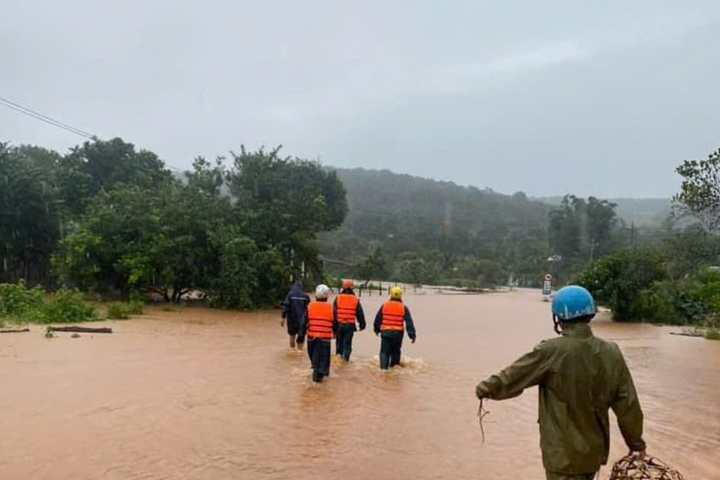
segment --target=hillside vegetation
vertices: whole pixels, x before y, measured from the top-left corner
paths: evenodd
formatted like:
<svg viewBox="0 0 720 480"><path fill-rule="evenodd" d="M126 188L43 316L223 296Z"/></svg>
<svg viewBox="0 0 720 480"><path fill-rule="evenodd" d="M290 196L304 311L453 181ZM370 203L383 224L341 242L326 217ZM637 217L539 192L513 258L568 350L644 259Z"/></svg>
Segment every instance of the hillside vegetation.
<svg viewBox="0 0 720 480"><path fill-rule="evenodd" d="M346 187L349 211L340 229L321 235L321 244L327 269L339 273L352 270L351 265L357 266L366 255L375 252L383 256L386 276L411 281L452 281L458 278L471 278L490 283L488 276L536 277L541 274L547 249L547 226L551 205L528 199L522 192L509 196L486 190L384 171L357 169L348 170L338 169L336 174Z"/></svg>

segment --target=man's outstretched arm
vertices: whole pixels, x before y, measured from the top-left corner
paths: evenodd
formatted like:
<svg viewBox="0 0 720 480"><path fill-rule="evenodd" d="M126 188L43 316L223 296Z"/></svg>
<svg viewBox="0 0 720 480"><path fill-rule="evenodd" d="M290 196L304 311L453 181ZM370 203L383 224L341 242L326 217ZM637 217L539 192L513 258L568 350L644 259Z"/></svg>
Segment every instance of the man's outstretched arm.
<svg viewBox="0 0 720 480"><path fill-rule="evenodd" d="M513 398L519 396L527 388L539 384L547 374L548 368L547 354L540 345L497 374L493 375L476 386L476 394L479 399L486 398L497 400Z"/></svg>

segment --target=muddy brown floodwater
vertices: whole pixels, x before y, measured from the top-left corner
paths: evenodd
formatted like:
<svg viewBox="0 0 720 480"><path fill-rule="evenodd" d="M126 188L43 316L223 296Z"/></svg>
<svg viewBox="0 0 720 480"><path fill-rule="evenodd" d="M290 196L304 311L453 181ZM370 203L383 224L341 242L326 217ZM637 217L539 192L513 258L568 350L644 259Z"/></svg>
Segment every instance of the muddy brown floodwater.
<svg viewBox="0 0 720 480"><path fill-rule="evenodd" d="M383 374L377 368L378 339L369 330L356 335L354 356L348 366L334 362L329 380L320 386L312 384L306 354L288 350L277 312L240 313L189 307L179 313L151 310L140 319L105 323L115 328L115 334L45 339L39 326L28 334L0 334L0 480L63 479L431 479L544 479L539 453L535 388L516 400L490 404L484 447L476 420L475 383L515 359L540 340L553 335L549 307L535 290L470 296L429 294L406 297L417 323L418 343L404 345L405 367ZM682 471L687 479L720 479L720 342L668 335L669 328L613 323L601 320L594 322L595 334L619 343L632 370L646 415L646 435L649 451ZM611 458L616 459L626 452L620 435L614 427ZM374 317L380 298L362 299L369 317ZM603 468L602 478L608 478L609 467Z"/></svg>

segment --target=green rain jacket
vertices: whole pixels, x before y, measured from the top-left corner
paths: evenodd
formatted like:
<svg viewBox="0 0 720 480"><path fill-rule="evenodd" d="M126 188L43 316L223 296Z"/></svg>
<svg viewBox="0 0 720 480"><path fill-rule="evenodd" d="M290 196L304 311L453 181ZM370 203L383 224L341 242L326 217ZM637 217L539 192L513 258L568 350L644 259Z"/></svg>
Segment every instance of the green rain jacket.
<svg viewBox="0 0 720 480"><path fill-rule="evenodd" d="M628 447L633 451L646 450L642 437L643 427L643 415L631 376L619 347L615 344L595 337L587 323L565 325L562 337L544 341L504 370L480 383L476 390L477 397L500 400L518 397L527 387L539 385L539 423L543 463L546 471L569 474L585 474L595 472L608 461L610 438L608 409L612 408L617 417L619 426Z"/></svg>

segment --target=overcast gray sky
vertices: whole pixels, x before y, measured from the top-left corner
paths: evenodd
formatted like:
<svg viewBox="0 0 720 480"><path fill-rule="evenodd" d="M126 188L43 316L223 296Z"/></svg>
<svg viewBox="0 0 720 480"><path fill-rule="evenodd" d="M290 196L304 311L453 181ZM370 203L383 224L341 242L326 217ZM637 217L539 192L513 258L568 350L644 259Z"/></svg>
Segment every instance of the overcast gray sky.
<svg viewBox="0 0 720 480"><path fill-rule="evenodd" d="M0 95L107 139L115 135L156 152L169 164L186 169L197 154L212 157L240 147L283 144L285 154L321 159L328 166L382 168L508 192L522 190L532 195L572 194L608 196L670 196L680 184L673 168L685 158L704 157L720 145L720 6L717 0L477 1L208 0L203 2L64 0L0 0ZM66 149L83 139L0 106L0 140Z"/></svg>

